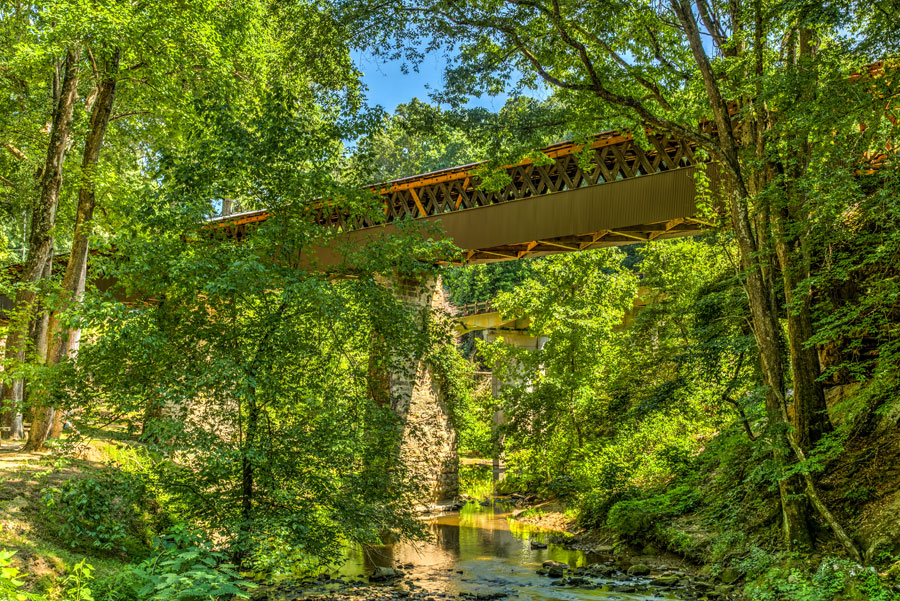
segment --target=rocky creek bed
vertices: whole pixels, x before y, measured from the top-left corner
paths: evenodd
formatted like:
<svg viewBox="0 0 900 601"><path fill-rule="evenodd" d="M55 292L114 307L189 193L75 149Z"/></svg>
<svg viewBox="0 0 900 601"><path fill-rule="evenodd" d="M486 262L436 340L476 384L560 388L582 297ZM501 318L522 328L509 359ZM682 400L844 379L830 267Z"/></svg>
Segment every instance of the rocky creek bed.
<svg viewBox="0 0 900 601"><path fill-rule="evenodd" d="M550 560L535 574L546 578L550 586L569 590L565 595L552 595L553 598L576 599L633 600L645 599L728 600L735 591L735 586L702 580L674 570L653 574L646 565L637 564L628 572L622 572L611 563L572 568L566 564ZM498 582L495 591L462 591L454 593L433 590L429 587L418 584L401 569L375 569L370 577L332 577L311 579L287 585L268 587L255 591L251 598L260 600L353 601L370 599L438 601L452 599L475 601L489 601L497 599L544 598L546 596Z"/></svg>
<svg viewBox="0 0 900 601"><path fill-rule="evenodd" d="M259 600L353 601L371 599L423 601L511 599L529 601L634 601L655 599L719 600L735 598L738 589L728 573L722 573L715 581L692 574L681 565L666 565L665 559L659 557L622 559L598 549L586 550L583 542L560 539L558 534L510 521L510 506L498 503L486 506L469 503L457 513L441 516L429 521L433 539L425 543L349 548L345 564L338 570L301 581L257 589L252 598Z"/></svg>

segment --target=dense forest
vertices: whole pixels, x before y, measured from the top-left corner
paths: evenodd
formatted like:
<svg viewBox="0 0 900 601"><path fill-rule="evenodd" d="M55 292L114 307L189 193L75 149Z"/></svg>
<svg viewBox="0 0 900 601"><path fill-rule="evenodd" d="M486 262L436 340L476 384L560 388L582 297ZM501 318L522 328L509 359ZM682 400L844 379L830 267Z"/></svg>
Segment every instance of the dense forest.
<svg viewBox="0 0 900 601"><path fill-rule="evenodd" d="M0 397L0 600L129 601L264 599L719 599L839 601L900 599L900 61L900 6L892 0L827 3L786 0L678 0L622 3L591 0L205 1L11 1L0 4ZM495 198L513 185L509 165L551 166L554 142L573 141L572 168L591 169L597 133L611 132L650 153L660 134L692 150L697 230L689 236L636 236L621 241L475 261L444 232L441 219L421 221L430 200L411 194L420 213L397 218L380 183L462 166L473 195ZM388 111L366 85L359 57L413 71L440 56L441 85ZM502 567L478 568L465 554L474 531ZM461 328L461 315L475 302L504 325ZM454 493L437 505L423 465L439 469ZM422 433L414 422L416 411L443 423ZM391 234L351 237L355 222ZM437 571L424 544L446 553ZM500 529L517 551L498 545Z"/></svg>

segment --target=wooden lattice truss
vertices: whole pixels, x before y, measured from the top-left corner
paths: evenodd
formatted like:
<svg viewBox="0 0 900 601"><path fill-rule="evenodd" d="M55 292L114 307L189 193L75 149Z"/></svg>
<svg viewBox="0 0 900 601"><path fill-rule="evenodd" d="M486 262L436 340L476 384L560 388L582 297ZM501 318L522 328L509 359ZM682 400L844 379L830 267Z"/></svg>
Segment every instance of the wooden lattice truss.
<svg viewBox="0 0 900 601"><path fill-rule="evenodd" d="M549 159L540 165L530 159L504 168L509 180L508 186L499 191L485 191L478 189L482 182L476 174L486 164L478 163L415 176L373 186L384 200L387 223L409 218L433 216L471 208L480 207L637 177L696 165L693 145L662 135L648 135L649 150L645 150L635 143L631 135L611 131L595 136L587 147L570 141L549 146L540 152ZM357 229L377 225L370 220L349 218L346 214L321 206L316 212L316 222L345 229Z"/></svg>
<svg viewBox="0 0 900 601"><path fill-rule="evenodd" d="M410 177L368 187L383 200L385 217L379 220L349 214L332 203L321 202L311 209L311 217L316 223L346 232L395 223L405 219L437 217L451 213L631 179L638 177L698 166L694 145L666 135L647 134L643 149L630 134L611 131L593 137L585 145L570 141L545 147L541 152L546 158L538 162L529 159L504 168L509 183L499 191L486 191L479 189L481 182L478 173L484 170L486 163L477 163ZM641 242L695 232L706 228L709 224L689 216L667 221L606 230L585 232L558 238L525 241L509 245L466 250L465 260L471 262L516 259L546 254ZM223 218L220 222L240 238L245 228L268 218L268 211L257 211Z"/></svg>

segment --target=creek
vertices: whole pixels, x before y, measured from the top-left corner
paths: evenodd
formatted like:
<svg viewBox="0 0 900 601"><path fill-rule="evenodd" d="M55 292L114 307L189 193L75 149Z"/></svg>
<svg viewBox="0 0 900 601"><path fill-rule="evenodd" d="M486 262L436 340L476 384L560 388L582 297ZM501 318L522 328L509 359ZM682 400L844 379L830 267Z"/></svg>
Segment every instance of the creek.
<svg viewBox="0 0 900 601"><path fill-rule="evenodd" d="M402 598L413 592L416 597L488 599L498 597L528 601L554 600L631 601L654 599L676 599L671 590L649 585L650 578L630 577L620 572L613 574L607 556L601 557L549 543L551 532L512 521L510 505L494 502L487 506L476 503L468 503L459 512L440 516L427 521L433 540L425 542L349 548L346 561L337 573L344 578L366 577L380 567L401 570L403 577L385 588L390 592L392 585ZM536 573L548 559L568 565L567 578L552 578ZM532 549L532 541L548 544L544 549ZM588 565L595 565L595 570L586 570ZM598 571L596 564L606 568Z"/></svg>

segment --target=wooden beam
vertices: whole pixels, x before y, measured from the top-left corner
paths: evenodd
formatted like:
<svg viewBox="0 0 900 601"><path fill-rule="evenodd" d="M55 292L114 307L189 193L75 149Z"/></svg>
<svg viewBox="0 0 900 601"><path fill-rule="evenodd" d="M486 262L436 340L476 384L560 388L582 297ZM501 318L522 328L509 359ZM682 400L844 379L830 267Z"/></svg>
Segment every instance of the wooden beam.
<svg viewBox="0 0 900 601"><path fill-rule="evenodd" d="M602 231L592 234L592 240L584 242L580 245L580 249L583 250L590 246L597 243L601 239L608 234L609 234L609 230L602 230Z"/></svg>
<svg viewBox="0 0 900 601"><path fill-rule="evenodd" d="M707 227L712 228L717 227L713 223L703 220L699 219L695 217L691 217L689 218L688 218L690 222L698 224Z"/></svg>
<svg viewBox="0 0 900 601"><path fill-rule="evenodd" d="M620 235L624 237L629 238L643 242L648 241L648 238L617 230L613 230L609 233Z"/></svg>
<svg viewBox="0 0 900 601"><path fill-rule="evenodd" d="M518 257L514 255L505 254L489 250L480 249L476 252L483 253L501 257L505 259L517 259Z"/></svg>
<svg viewBox="0 0 900 601"><path fill-rule="evenodd" d="M537 242L539 243L557 247L562 248L568 250L575 251L582 250L578 247L570 246L550 241L546 240L541 240Z"/></svg>
<svg viewBox="0 0 900 601"><path fill-rule="evenodd" d="M461 187L462 192L459 195L456 202L455 207L458 210L461 205L463 198L463 193L465 193L468 188L470 184L470 179L467 174Z"/></svg>
<svg viewBox="0 0 900 601"><path fill-rule="evenodd" d="M538 243L537 241L532 241L527 244L525 251L519 251L517 254L517 258L521 258L528 254Z"/></svg>
<svg viewBox="0 0 900 601"><path fill-rule="evenodd" d="M669 231L673 228L679 225L686 220L683 218L677 218L665 223L664 230L660 231L655 231L650 235L649 240L653 240L659 236Z"/></svg>
<svg viewBox="0 0 900 601"><path fill-rule="evenodd" d="M410 187L409 191L416 205L420 212L420 216L422 217L426 216L426 212L421 202L415 189Z"/></svg>

